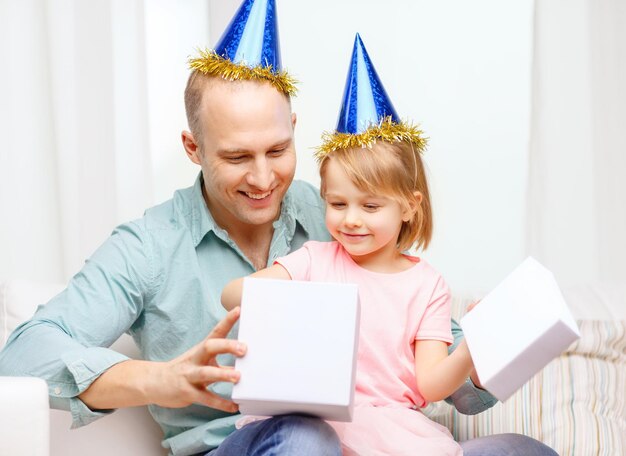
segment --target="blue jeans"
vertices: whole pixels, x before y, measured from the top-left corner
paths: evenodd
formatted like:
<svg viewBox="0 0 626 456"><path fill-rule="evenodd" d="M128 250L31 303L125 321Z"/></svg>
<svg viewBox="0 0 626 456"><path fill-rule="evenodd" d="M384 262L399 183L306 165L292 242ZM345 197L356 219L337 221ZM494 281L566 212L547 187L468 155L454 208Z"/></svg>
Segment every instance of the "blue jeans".
<svg viewBox="0 0 626 456"><path fill-rule="evenodd" d="M460 443L465 456L559 456L556 452L544 444L527 436L516 434L498 434L487 436L473 439Z"/></svg>
<svg viewBox="0 0 626 456"><path fill-rule="evenodd" d="M222 442L220 446L206 454L206 456L271 456L303 455L309 456L341 456L341 446L337 435L329 425L320 419L296 415L283 415L264 420L253 422L234 432Z"/></svg>
<svg viewBox="0 0 626 456"><path fill-rule="evenodd" d="M285 415L250 423L232 434L217 448L209 452L205 456L269 456L282 455L341 456L341 449L339 441L334 431L326 423L319 419L294 415ZM465 456L559 456L556 452L539 441L520 434L499 434L469 440L461 443Z"/></svg>

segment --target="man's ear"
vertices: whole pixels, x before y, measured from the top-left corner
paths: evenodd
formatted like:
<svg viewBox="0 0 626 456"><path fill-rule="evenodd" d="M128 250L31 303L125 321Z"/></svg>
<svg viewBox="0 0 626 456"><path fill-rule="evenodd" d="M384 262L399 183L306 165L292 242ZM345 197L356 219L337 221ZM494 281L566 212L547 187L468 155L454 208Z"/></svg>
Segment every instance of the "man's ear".
<svg viewBox="0 0 626 456"><path fill-rule="evenodd" d="M182 142L185 149L187 155L192 162L199 165L201 164L200 157L200 151L199 147L194 138L192 133L188 131L182 131L181 136Z"/></svg>
<svg viewBox="0 0 626 456"><path fill-rule="evenodd" d="M422 193L416 190L413 194L414 198L410 200L407 208L403 211L402 218L404 222L410 221L418 210L421 204L423 197Z"/></svg>
<svg viewBox="0 0 626 456"><path fill-rule="evenodd" d="M295 131L295 127L297 122L297 116L295 112L292 112L291 117L292 125L292 127Z"/></svg>

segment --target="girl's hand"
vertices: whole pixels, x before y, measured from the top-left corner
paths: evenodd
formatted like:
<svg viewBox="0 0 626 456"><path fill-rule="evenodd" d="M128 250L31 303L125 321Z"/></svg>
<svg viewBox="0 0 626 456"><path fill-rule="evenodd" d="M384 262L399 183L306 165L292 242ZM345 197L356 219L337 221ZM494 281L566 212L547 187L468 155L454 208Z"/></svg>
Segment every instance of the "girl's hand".
<svg viewBox="0 0 626 456"><path fill-rule="evenodd" d="M485 390L481 383L475 368L473 368L470 374L470 378L475 387Z"/></svg>
<svg viewBox="0 0 626 456"><path fill-rule="evenodd" d="M466 309L466 313L470 312L473 308L474 308L480 303L481 299L479 299L472 302L468 305Z"/></svg>
<svg viewBox="0 0 626 456"><path fill-rule="evenodd" d="M472 370L470 374L470 378L475 386L479 388L484 389L478 377L478 375L474 367ZM473 309L480 303L481 299L479 299L472 302L467 306L466 311L467 312L469 312Z"/></svg>

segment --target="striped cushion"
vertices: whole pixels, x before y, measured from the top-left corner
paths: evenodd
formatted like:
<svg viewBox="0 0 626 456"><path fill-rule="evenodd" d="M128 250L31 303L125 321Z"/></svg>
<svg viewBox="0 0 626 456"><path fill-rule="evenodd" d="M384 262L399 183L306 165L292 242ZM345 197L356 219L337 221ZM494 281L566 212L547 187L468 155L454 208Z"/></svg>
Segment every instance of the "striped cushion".
<svg viewBox="0 0 626 456"><path fill-rule="evenodd" d="M424 411L433 419L450 428L456 439L461 441L484 435L509 432L525 434L544 442L562 455L609 455L626 454L626 321L599 321L583 320L578 322L581 332L581 339L575 343L563 354L555 359L504 403L500 403L488 411L475 416L460 415L445 403L432 404Z"/></svg>

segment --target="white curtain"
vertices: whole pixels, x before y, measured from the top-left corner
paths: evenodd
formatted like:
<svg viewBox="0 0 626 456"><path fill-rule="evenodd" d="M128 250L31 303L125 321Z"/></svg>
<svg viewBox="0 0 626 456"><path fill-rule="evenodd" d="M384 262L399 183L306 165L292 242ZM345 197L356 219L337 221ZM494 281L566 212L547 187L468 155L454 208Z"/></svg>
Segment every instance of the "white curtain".
<svg viewBox="0 0 626 456"><path fill-rule="evenodd" d="M196 169L187 164L180 146L179 133L186 127L182 96L187 71L185 61L195 46L208 44L208 6L206 1L128 0L0 0L0 227L0 278L20 277L49 281L63 281L79 269L83 261L109 234L115 225L140 216L145 208L169 196L174 188L191 185Z"/></svg>
<svg viewBox="0 0 626 456"><path fill-rule="evenodd" d="M0 278L19 277L50 281L66 280L105 238L116 224L141 216L143 209L170 197L174 189L189 186L198 170L185 157L178 137L185 124L182 94L187 75L186 60L196 47L214 44L241 0L0 0ZM527 217L528 251L554 271L562 283L625 279L626 269L626 178L626 140L622 131L626 129L626 2L619 0L538 0L535 4L532 104ZM318 141L320 132L331 125L343 79L311 68L320 37L314 38L330 7L281 1L279 5L285 63L303 81L299 109L298 146L304 156ZM342 44L327 54L342 68L355 30L369 30L372 53L387 35L369 9L362 9L356 17L340 16L342 39L333 36L331 42ZM431 113L443 104L441 96L455 81L447 79L425 113L413 112L407 104L401 112L411 112L419 119L430 117L433 144L456 135L447 130L455 116L446 112L438 129ZM472 246L478 245L470 227L449 223L438 228L443 245L466 236ZM494 27L473 50L496 65L509 61L491 56L500 50L487 45L506 32ZM524 29L524 16L516 23L492 3L480 2L479 17L492 14L487 22L502 21ZM391 2L393 11L429 12L428 18L445 18L428 2ZM477 76L476 67L451 65L455 71L436 70L432 63L428 74L452 74L464 81ZM469 282L496 283L508 270L500 264L492 271L477 271ZM487 183L495 172L516 178L509 163L472 178ZM492 207L481 216L484 226L501 225L502 212ZM515 232L503 240L506 259L518 256ZM435 55L444 55L457 62L452 50L436 40L427 47ZM322 17L313 24L302 22L302 9L306 8ZM446 271L463 264L464 256L453 250ZM519 107L493 105L490 112L522 111ZM455 103L477 107L461 96L465 91L455 96ZM392 93L405 93L402 87L393 87L394 77L388 77ZM299 167L315 177L315 167L306 168L304 158ZM424 91L411 105L424 107ZM500 242L496 238L484 248L492 249ZM485 74L501 74L485 65ZM522 138L509 139L523 149ZM466 154L481 154L484 145ZM322 87L314 86L317 79L325 81ZM380 69L389 68L381 57ZM410 36L396 29L397 37ZM412 84L407 93L418 92ZM458 210L447 200L446 207ZM503 104L516 99L504 97ZM510 122L522 122L514 115ZM450 192L466 192L464 187Z"/></svg>
<svg viewBox="0 0 626 456"><path fill-rule="evenodd" d="M562 284L604 282L626 284L626 3L621 0L540 0L536 2L535 19L533 89L529 175L528 231L530 252L553 271Z"/></svg>

